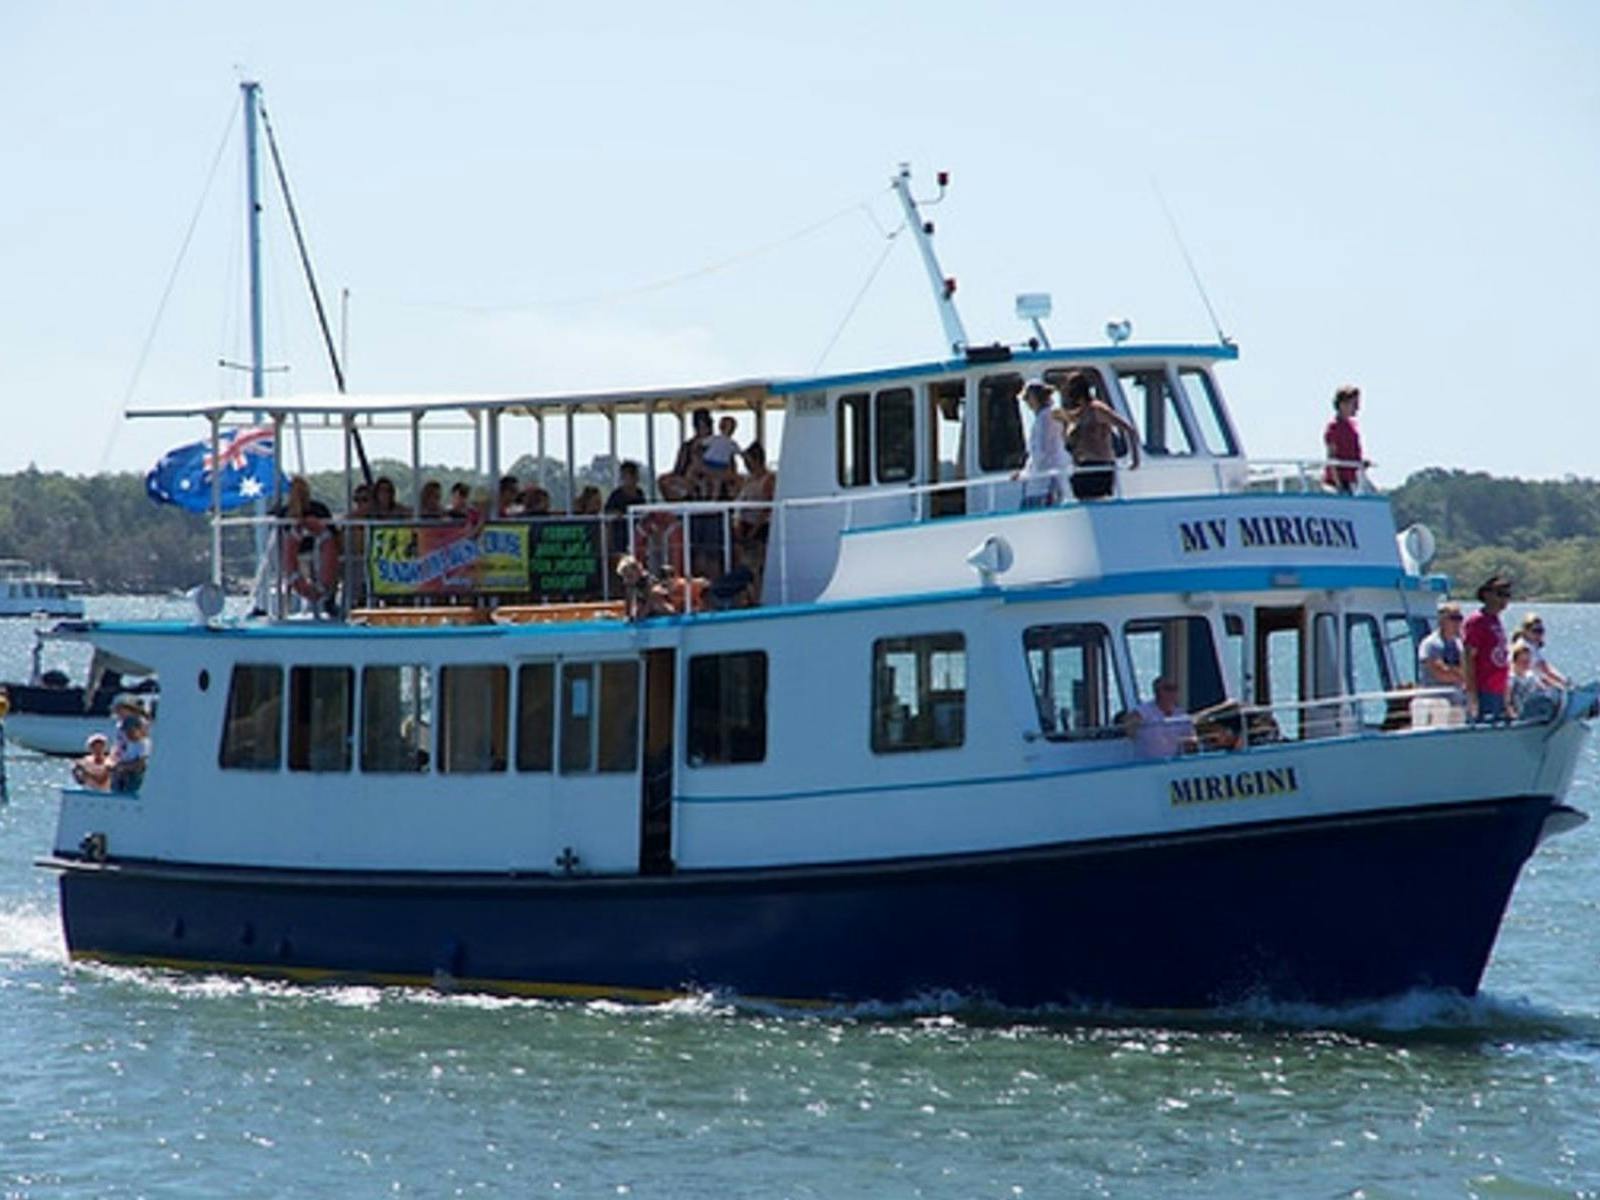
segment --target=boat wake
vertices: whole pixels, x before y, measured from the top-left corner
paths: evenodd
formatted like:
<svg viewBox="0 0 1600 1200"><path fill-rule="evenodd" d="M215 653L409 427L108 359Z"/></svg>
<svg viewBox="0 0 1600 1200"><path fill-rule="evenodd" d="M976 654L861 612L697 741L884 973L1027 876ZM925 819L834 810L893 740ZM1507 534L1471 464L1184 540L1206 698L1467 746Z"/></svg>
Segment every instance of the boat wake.
<svg viewBox="0 0 1600 1200"><path fill-rule="evenodd" d="M0 962L44 962L64 964L67 960L59 918L53 908L23 903L15 903L10 905L0 905Z"/></svg>

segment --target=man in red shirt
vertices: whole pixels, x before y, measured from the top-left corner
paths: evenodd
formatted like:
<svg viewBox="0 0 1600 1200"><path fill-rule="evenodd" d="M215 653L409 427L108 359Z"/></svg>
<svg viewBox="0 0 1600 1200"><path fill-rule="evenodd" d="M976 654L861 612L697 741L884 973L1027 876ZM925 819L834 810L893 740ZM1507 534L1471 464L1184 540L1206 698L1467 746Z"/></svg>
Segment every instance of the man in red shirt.
<svg viewBox="0 0 1600 1200"><path fill-rule="evenodd" d="M1354 493L1357 489L1362 468L1368 465L1363 457L1360 434L1354 419L1360 408L1360 389L1347 384L1337 390L1333 404L1335 415L1325 428L1324 439L1327 457L1330 461L1324 472L1324 482L1343 493Z"/></svg>
<svg viewBox="0 0 1600 1200"><path fill-rule="evenodd" d="M1476 592L1482 608L1466 620L1462 631L1464 680L1468 698L1469 713L1480 720L1502 719L1507 715L1505 701L1510 665L1507 637L1499 616L1509 604L1512 592L1511 581L1495 573Z"/></svg>

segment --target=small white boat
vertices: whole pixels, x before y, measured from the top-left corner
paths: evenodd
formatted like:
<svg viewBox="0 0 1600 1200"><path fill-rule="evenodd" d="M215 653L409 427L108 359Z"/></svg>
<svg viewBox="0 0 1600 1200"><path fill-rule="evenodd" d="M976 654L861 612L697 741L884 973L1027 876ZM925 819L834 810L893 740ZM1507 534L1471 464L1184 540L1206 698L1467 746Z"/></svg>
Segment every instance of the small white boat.
<svg viewBox="0 0 1600 1200"><path fill-rule="evenodd" d="M64 579L49 569L37 569L23 559L0 559L0 617L32 617L36 616L78 618L84 617L84 603L79 593L83 584L77 581Z"/></svg>
<svg viewBox="0 0 1600 1200"><path fill-rule="evenodd" d="M65 670L44 667L45 647L51 643L82 641L89 627L81 622L64 622L51 628L36 630L30 674L27 683L0 683L8 698L9 711L5 719L6 738L13 744L47 755L74 756L83 753L87 738L96 733L111 734L112 710L117 697L125 694L134 696L147 713L153 713L157 695L157 682L143 671L97 653L91 661L83 684L74 684Z"/></svg>

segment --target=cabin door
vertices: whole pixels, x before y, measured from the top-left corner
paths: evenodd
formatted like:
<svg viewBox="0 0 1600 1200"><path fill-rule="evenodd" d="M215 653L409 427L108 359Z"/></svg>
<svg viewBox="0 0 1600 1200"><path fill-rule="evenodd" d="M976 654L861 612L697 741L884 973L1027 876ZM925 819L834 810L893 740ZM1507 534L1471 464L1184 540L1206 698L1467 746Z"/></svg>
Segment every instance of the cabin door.
<svg viewBox="0 0 1600 1200"><path fill-rule="evenodd" d="M673 869L672 844L673 780L675 706L675 651L655 650L644 653L644 727L640 817L639 874L669 874Z"/></svg>
<svg viewBox="0 0 1600 1200"><path fill-rule="evenodd" d="M924 482L931 484L949 483L953 485L924 493L926 506L925 515L930 518L962 515L966 512L964 411L965 381L960 379L934 381L928 385L925 429Z"/></svg>
<svg viewBox="0 0 1600 1200"><path fill-rule="evenodd" d="M557 869L577 873L631 873L638 868L640 833L638 815L641 769L642 666L638 657L561 658L555 665L554 779L550 794L551 850ZM530 718L525 696L519 706L519 723Z"/></svg>

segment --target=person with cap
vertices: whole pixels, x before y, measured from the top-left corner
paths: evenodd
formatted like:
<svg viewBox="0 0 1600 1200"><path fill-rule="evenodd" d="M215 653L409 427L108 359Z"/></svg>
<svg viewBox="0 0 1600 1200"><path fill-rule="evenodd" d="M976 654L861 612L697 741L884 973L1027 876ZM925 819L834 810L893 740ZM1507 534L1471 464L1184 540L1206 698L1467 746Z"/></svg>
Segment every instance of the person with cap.
<svg viewBox="0 0 1600 1200"><path fill-rule="evenodd" d="M1044 379L1035 377L1027 381L1021 396L1034 415L1029 435L1027 459L1013 475L1014 479L1025 478L1022 508L1055 506L1061 498L1063 473L1068 466L1064 429L1060 421L1055 419L1053 407L1054 392Z"/></svg>
<svg viewBox="0 0 1600 1200"><path fill-rule="evenodd" d="M1541 616L1535 612L1529 612L1521 619L1516 636L1529 646L1532 672L1544 688L1564 690L1570 686L1570 679L1548 662L1544 654L1545 625Z"/></svg>
<svg viewBox="0 0 1600 1200"><path fill-rule="evenodd" d="M1447 687L1453 689L1447 699L1464 709L1467 705L1461 636L1464 618L1459 604L1447 601L1440 604L1437 611L1437 626L1418 646L1418 682L1425 687Z"/></svg>
<svg viewBox="0 0 1600 1200"><path fill-rule="evenodd" d="M1476 594L1482 608L1465 620L1462 633L1463 651L1463 672L1469 714L1479 720L1503 719L1506 715L1506 695L1510 666L1508 639L1500 615L1508 605L1512 594L1512 580L1495 573L1479 587Z"/></svg>
<svg viewBox="0 0 1600 1200"><path fill-rule="evenodd" d="M96 791L110 791L113 762L109 752L110 742L105 734L96 733L89 736L85 744L85 754L75 761L71 770L74 780L84 789Z"/></svg>

